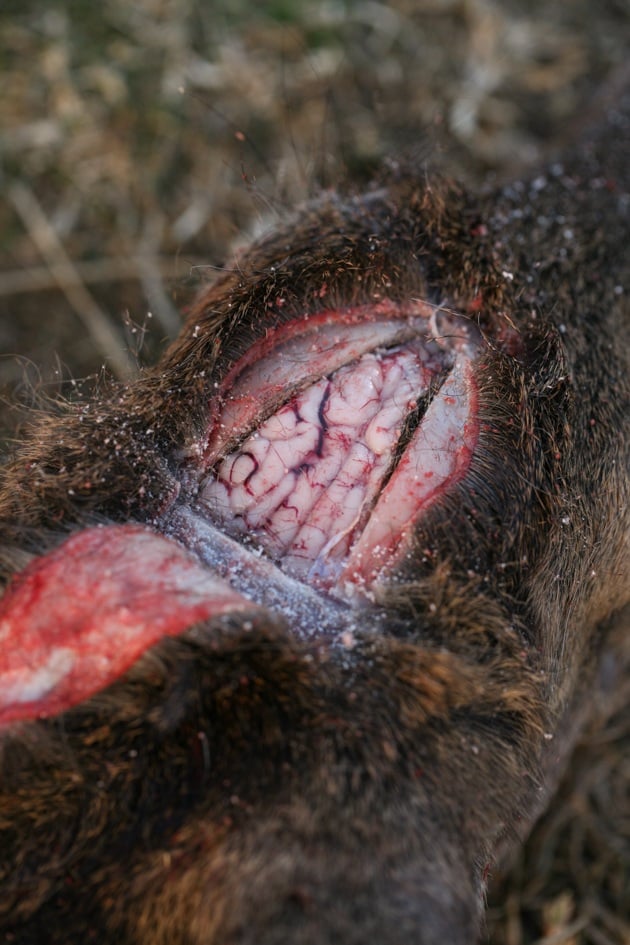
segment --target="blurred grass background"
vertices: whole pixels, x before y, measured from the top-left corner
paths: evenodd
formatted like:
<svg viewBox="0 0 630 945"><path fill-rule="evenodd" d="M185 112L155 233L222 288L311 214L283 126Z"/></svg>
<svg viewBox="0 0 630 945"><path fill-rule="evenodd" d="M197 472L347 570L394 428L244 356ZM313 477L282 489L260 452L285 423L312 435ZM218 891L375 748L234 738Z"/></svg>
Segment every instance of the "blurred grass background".
<svg viewBox="0 0 630 945"><path fill-rule="evenodd" d="M537 159L542 146L560 137L588 90L628 54L629 0L568 0L552 3L535 0L393 0L386 2L283 0L257 4L249 0L112 0L97 5L84 0L2 0L0 7L0 235L0 352L0 386L22 382L26 365L10 356L17 352L32 360L44 385L63 377L84 377L104 363L121 375L129 368L125 348L151 359L158 341L176 332L178 313L200 273L196 266L221 264L235 240L321 186L333 186L343 177L366 178L386 155L415 147L423 130L437 127L449 143L448 153L455 172L473 178ZM124 328L125 318L140 327L131 338Z"/></svg>
<svg viewBox="0 0 630 945"><path fill-rule="evenodd" d="M366 180L388 155L419 150L436 134L447 146L439 161L471 183L533 163L563 138L590 91L627 58L630 45L629 0L367 0L272 0L105 0L0 0L0 390L4 439L21 416L9 403L89 387L103 365L121 377L154 358L162 343L177 331L180 315L201 280L228 258L234 246L313 193L347 179ZM589 735L556 802L512 870L495 878L486 941L498 945L629 945L630 933L630 713L622 710L604 730Z"/></svg>

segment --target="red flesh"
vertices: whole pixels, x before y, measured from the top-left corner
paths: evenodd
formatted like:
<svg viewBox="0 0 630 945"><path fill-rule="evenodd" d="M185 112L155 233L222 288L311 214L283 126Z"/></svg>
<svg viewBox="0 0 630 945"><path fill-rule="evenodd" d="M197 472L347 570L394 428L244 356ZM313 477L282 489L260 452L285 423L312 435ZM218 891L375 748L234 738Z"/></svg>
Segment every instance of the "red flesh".
<svg viewBox="0 0 630 945"><path fill-rule="evenodd" d="M127 525L87 529L73 536L55 550L39 558L16 577L0 601L0 723L45 716L66 710L109 684L129 668L145 650L164 637L178 635L192 624L230 612L251 609L253 605L192 558L180 545L139 526Z"/></svg>
<svg viewBox="0 0 630 945"><path fill-rule="evenodd" d="M204 457L203 472L209 472L267 421L282 417L287 404L307 404L310 389L324 378L339 378L340 399L327 409L342 411L337 441L361 446L366 432L359 422L354 428L353 412L375 400L370 392L362 399L354 365L377 363L385 381L391 365L406 364L415 350L414 373L404 379L420 397L434 376L443 382L387 482L369 485L364 508L352 528L338 535L340 516L333 514L329 525L305 512L304 526L321 529L326 546L303 579L356 606L359 597L397 565L420 514L466 475L478 438L477 396L471 360L479 347L474 328L454 314L415 299L405 306L390 302L322 313L281 326L252 346L227 374L219 389L218 406L200 450ZM196 623L229 613L254 611L258 600L283 616L307 623L304 612L317 611L319 595L290 578L259 581L262 562L241 547L239 554L214 528L204 530L201 519L190 529L187 518L180 529L171 521L172 533L202 552L197 559L176 542L134 524L86 529L35 561L15 578L0 601L0 724L61 713L109 685L164 636L177 636ZM343 414L343 383L354 384L359 404ZM322 599L325 611L334 610L337 630L353 615L337 614L331 598ZM390 438L384 445L384 471L396 440ZM360 478L371 468L371 461L353 464ZM405 384L401 384L401 403L414 404ZM331 421L322 404L322 437ZM220 524L230 534L229 507ZM392 430L386 426L375 428L379 437ZM311 631L300 624L296 633Z"/></svg>
<svg viewBox="0 0 630 945"><path fill-rule="evenodd" d="M281 326L252 346L230 371L221 385L205 457L210 473L200 488L201 508L219 527L247 544L257 543L282 567L301 580L341 596L351 596L394 567L406 549L406 541L420 515L465 476L478 438L477 397L471 361L479 347L474 325L453 313L414 299L409 308L387 302L388 321L380 309L331 311ZM387 484L383 487L405 416L428 391L433 380L441 385ZM370 409L376 422L383 415L388 439L381 449L374 445ZM386 395L388 372L399 364L404 373Z"/></svg>

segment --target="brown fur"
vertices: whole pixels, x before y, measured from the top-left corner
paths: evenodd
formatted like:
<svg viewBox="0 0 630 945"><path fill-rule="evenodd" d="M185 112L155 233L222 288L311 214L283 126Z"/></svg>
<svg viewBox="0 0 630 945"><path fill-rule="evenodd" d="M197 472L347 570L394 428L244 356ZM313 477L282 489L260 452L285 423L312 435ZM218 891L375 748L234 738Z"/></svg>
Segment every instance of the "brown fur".
<svg viewBox="0 0 630 945"><path fill-rule="evenodd" d="M367 195L325 196L247 251L197 301L182 335L156 367L132 384L38 420L5 471L0 506L4 532L4 578L72 531L94 522L138 520L158 526L171 503L194 498L197 479L195 444L208 423L214 381L265 329L304 312L375 299L427 298L474 318L489 341L480 396L483 433L468 476L419 523L412 553L389 585L379 587L373 609L388 616L387 631L372 633L370 619L342 661L321 645L300 643L285 622L214 621L156 645L117 683L58 718L18 724L1 733L0 834L0 939L7 942L268 945L378 942L470 945L479 933L486 868L528 830L560 775L565 757L603 687L612 692L630 665L623 607L629 603L629 333L628 286L630 94L623 94L616 111L571 154L570 164L474 197L456 185L395 166Z"/></svg>

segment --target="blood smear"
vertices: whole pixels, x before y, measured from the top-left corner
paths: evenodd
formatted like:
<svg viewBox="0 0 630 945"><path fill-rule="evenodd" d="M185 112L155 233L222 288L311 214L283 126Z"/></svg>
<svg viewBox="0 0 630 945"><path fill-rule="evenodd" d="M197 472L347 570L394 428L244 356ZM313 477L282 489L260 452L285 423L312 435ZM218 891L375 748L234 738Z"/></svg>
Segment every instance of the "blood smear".
<svg viewBox="0 0 630 945"><path fill-rule="evenodd" d="M148 648L164 637L178 635L193 624L230 612L252 609L253 605L198 562L178 544L138 525L94 527L75 534L53 551L39 558L13 579L0 602L0 723L45 716L63 711L113 682Z"/></svg>

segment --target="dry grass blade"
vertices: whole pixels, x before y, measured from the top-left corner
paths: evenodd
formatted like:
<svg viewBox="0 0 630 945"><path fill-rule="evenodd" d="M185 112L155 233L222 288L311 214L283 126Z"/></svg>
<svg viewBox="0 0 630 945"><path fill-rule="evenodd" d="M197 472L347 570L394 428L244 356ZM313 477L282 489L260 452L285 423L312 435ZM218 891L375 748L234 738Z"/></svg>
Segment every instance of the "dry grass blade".
<svg viewBox="0 0 630 945"><path fill-rule="evenodd" d="M571 923L537 940L533 945L578 945L578 938L576 937L588 924L589 918L585 916L581 916Z"/></svg>
<svg viewBox="0 0 630 945"><path fill-rule="evenodd" d="M122 257L104 257L100 259L74 262L74 276L78 280L77 284L89 285L99 283L105 284L126 281L138 280L138 274L147 263L145 257L137 255ZM35 266L23 269L0 272L0 296L11 296L25 293L46 292L58 288L58 282L48 266ZM173 258L157 256L148 261L154 279L158 273L160 281L180 280L195 268L205 268L208 262L201 258L187 258L184 265L181 261ZM68 279L71 273L66 273Z"/></svg>
<svg viewBox="0 0 630 945"><path fill-rule="evenodd" d="M58 287L62 290L112 371L120 379L130 378L135 372L136 368L131 356L124 349L121 336L88 290L33 193L24 183L16 181L8 189L8 196L34 243L49 267L51 275Z"/></svg>
<svg viewBox="0 0 630 945"><path fill-rule="evenodd" d="M158 260L158 252L162 234L165 228L164 216L152 212L145 224L145 231L140 244L140 254L138 258L138 274L146 295L149 300L153 313L168 336L173 339L177 334L181 326L181 320L177 310L166 293Z"/></svg>

